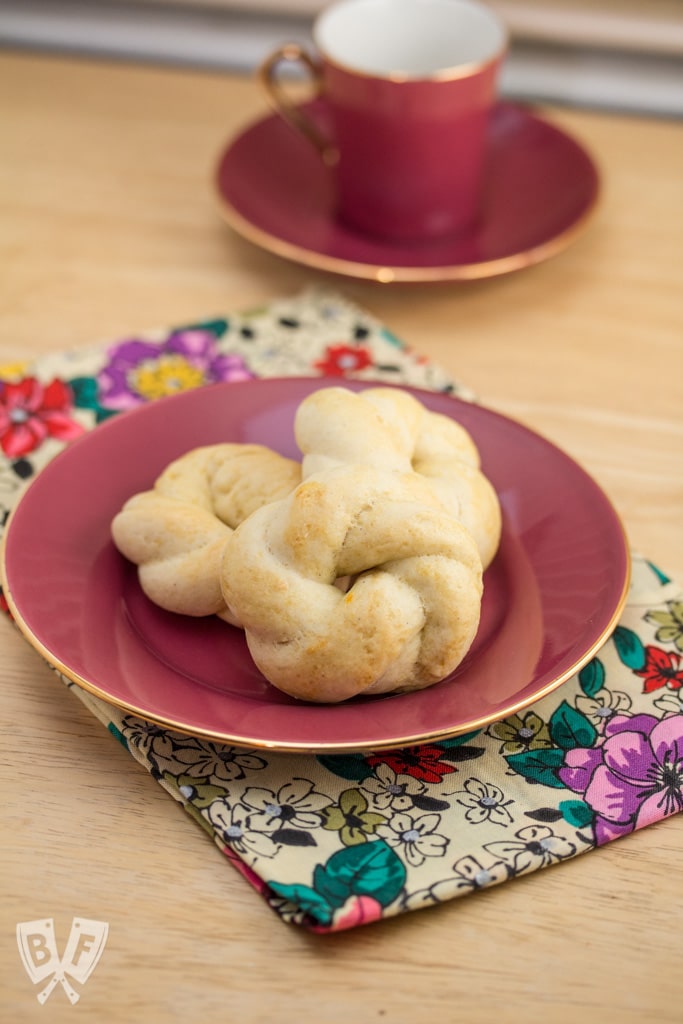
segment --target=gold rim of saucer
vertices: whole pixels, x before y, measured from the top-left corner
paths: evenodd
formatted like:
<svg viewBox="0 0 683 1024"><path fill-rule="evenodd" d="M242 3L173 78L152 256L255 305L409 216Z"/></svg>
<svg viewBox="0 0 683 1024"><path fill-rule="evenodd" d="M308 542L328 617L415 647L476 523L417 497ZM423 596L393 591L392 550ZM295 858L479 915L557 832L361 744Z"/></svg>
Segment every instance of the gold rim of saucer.
<svg viewBox="0 0 683 1024"><path fill-rule="evenodd" d="M384 284L406 284L441 283L478 280L503 275L536 265L562 252L583 232L594 213L600 199L599 184L593 199L578 219L563 231L542 243L509 255L482 262L432 266L391 266L350 260L319 252L281 238L255 225L241 214L222 194L219 178L222 155L217 162L213 177L214 190L219 210L227 224L242 237L258 247L280 257L317 270Z"/></svg>

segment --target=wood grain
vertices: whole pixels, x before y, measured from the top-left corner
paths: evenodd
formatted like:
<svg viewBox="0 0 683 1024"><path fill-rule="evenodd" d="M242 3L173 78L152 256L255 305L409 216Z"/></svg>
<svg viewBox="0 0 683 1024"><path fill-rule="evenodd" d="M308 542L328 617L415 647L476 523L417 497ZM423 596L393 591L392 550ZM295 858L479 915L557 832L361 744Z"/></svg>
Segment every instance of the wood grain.
<svg viewBox="0 0 683 1024"><path fill-rule="evenodd" d="M590 148L604 173L603 199L589 229L569 250L542 265L508 277L469 285L399 289L329 278L281 261L234 236L218 218L209 184L211 168L226 139L265 107L253 82L227 76L6 54L0 59L0 261L0 363L122 336L130 331L243 308L317 284L341 289L478 392L483 400L547 435L580 461L606 489L622 516L632 544L682 579L683 409L681 393L683 231L680 184L683 133L680 124L553 110L544 113ZM104 1022L199 1020L362 1022L412 1024L435 1020L506 1024L527 1017L569 1021L672 1024L681 1020L679 853L683 837L681 816L561 867L449 905L334 937L317 938L281 924L190 820L64 688L8 623L2 621L0 669L4 707L0 938L0 1009L3 1020L69 1022L78 1012ZM75 914L110 921L110 942L76 1009L58 990L42 1008L19 962L14 935L15 922L53 915L61 949Z"/></svg>

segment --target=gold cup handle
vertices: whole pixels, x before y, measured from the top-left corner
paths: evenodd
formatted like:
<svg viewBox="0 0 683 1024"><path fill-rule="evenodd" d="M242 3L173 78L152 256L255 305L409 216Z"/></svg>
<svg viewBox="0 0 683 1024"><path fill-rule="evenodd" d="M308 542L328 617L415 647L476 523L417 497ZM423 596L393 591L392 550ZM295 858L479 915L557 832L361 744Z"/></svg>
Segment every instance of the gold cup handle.
<svg viewBox="0 0 683 1024"><path fill-rule="evenodd" d="M259 79L273 107L288 124L303 135L316 148L326 166L334 166L338 160L338 153L337 149L310 117L288 95L285 86L278 75L279 66L284 63L299 64L304 67L311 79L314 87L314 96L321 95L323 88L321 69L311 56L298 44L288 43L278 48L265 59L259 68Z"/></svg>

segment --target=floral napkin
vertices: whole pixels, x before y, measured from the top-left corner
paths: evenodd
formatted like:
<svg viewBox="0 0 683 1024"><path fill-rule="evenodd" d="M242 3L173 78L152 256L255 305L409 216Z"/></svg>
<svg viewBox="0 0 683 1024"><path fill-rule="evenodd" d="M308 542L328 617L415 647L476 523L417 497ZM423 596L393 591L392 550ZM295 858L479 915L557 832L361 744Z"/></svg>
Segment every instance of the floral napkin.
<svg viewBox="0 0 683 1024"><path fill-rule="evenodd" d="M526 710L476 733L408 749L329 756L299 755L235 748L173 732L121 712L62 678L72 691L213 839L218 847L283 919L319 932L339 930L443 902L567 860L681 810L683 794L683 590L648 561L635 555L631 591L619 625L592 661L558 690ZM319 375L395 382L473 397L435 366L406 347L370 315L336 294L308 292L254 311L127 337L107 346L45 356L34 363L0 367L0 521L2 527L27 482L68 442L107 417L183 389L250 377Z"/></svg>

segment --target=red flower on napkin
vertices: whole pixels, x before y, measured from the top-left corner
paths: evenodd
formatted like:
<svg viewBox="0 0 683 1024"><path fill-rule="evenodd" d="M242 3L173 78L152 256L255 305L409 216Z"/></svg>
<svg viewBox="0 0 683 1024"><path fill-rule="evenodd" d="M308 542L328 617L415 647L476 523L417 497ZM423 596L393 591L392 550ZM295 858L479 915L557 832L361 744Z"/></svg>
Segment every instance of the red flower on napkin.
<svg viewBox="0 0 683 1024"><path fill-rule="evenodd" d="M437 783L443 780L444 775L452 773L457 770L454 766L443 762L445 751L438 746L426 744L420 747L409 748L367 757L367 763L372 767L382 764L386 764L398 774L404 774L428 783Z"/></svg>
<svg viewBox="0 0 683 1024"><path fill-rule="evenodd" d="M673 690L680 690L683 686L683 667L681 667L681 656L677 653L663 650L654 646L645 647L646 663L642 669L635 670L635 674L644 678L643 692L648 693L658 689L666 687Z"/></svg>
<svg viewBox="0 0 683 1024"><path fill-rule="evenodd" d="M72 394L70 388L63 381L56 379L45 386L35 378L29 377L17 382L0 381L0 444L5 455L10 458L19 458L33 451L48 437L66 441L71 440L83 433L84 428L69 416L72 406Z"/></svg>
<svg viewBox="0 0 683 1024"><path fill-rule="evenodd" d="M325 352L325 357L315 362L314 367L324 375L342 377L366 368L372 365L372 360L368 351L363 347L341 344L328 346Z"/></svg>

